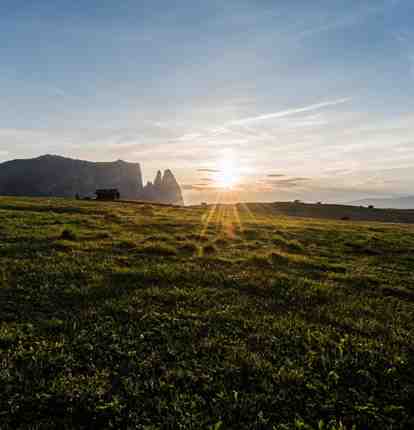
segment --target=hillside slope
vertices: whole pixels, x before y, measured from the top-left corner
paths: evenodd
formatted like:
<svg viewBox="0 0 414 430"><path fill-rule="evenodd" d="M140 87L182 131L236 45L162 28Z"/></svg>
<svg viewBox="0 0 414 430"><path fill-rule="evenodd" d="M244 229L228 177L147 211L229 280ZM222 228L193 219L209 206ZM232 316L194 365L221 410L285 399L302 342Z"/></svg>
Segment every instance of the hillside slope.
<svg viewBox="0 0 414 430"><path fill-rule="evenodd" d="M384 198L375 198L359 200L351 203L351 204L356 205L372 205L379 208L385 208L406 209L410 209L414 210L414 196L405 196L407 197Z"/></svg>
<svg viewBox="0 0 414 430"><path fill-rule="evenodd" d="M244 207L251 210L256 213L266 214L276 216L293 216L298 217L356 221L390 222L395 223L414 223L414 210L383 209L334 204L317 204L284 202L276 202L274 203L256 203L238 204L237 206L241 211Z"/></svg>
<svg viewBox="0 0 414 430"><path fill-rule="evenodd" d="M414 427L413 399L414 391L414 226L408 225L292 218L272 213L257 205L183 208L117 203L79 202L61 199L0 198L0 416L2 429L36 428L257 429L408 429Z"/></svg>

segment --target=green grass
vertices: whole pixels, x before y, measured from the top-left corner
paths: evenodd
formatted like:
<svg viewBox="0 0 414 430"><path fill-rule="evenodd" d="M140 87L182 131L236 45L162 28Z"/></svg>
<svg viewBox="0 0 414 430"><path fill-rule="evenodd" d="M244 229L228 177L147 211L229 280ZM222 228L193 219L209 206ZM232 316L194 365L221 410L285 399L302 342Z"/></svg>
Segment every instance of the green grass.
<svg viewBox="0 0 414 430"><path fill-rule="evenodd" d="M0 429L108 428L169 429L414 429L414 225L290 218L276 214L271 205L223 206L215 208L177 208L135 204L83 202L60 199L0 198Z"/></svg>

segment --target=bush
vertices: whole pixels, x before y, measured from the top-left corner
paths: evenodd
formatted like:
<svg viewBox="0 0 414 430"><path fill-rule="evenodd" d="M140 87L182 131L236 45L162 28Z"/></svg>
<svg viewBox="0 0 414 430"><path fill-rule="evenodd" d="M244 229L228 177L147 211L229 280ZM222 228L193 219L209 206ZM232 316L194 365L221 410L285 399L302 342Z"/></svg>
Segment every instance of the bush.
<svg viewBox="0 0 414 430"><path fill-rule="evenodd" d="M211 255L217 252L217 248L212 244L208 244L204 246L203 245L202 252L203 250L203 255Z"/></svg>
<svg viewBox="0 0 414 430"><path fill-rule="evenodd" d="M68 228L67 228L63 230L60 236L60 239L72 241L77 240L77 236L75 232L72 230Z"/></svg>

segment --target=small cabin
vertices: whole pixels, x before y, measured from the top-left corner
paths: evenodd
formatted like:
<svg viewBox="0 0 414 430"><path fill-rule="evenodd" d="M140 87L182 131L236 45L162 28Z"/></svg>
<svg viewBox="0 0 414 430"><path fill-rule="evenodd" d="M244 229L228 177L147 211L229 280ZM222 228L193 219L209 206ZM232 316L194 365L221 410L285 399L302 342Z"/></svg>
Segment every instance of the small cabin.
<svg viewBox="0 0 414 430"><path fill-rule="evenodd" d="M118 190L119 189L97 189L95 193L96 195L96 200L104 200L108 201L119 200L120 198L120 194Z"/></svg>

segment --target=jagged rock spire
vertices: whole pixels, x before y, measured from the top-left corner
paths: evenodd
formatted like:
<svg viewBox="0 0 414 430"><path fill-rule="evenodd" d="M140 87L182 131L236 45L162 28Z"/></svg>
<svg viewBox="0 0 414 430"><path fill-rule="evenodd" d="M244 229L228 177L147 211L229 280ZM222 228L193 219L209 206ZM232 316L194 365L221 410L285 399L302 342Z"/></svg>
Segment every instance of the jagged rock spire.
<svg viewBox="0 0 414 430"><path fill-rule="evenodd" d="M184 205L181 189L173 174L170 169L165 170L162 178L162 182L163 196L166 202L173 204L180 205Z"/></svg>
<svg viewBox="0 0 414 430"><path fill-rule="evenodd" d="M160 170L158 170L153 184L154 184L154 186L158 188L159 187L161 187L162 183L162 175Z"/></svg>
<svg viewBox="0 0 414 430"><path fill-rule="evenodd" d="M144 200L168 204L180 205L184 205L181 189L174 176L170 169L166 169L162 175L160 170L157 173L155 179L153 183L149 182L144 188L143 192L143 196Z"/></svg>

